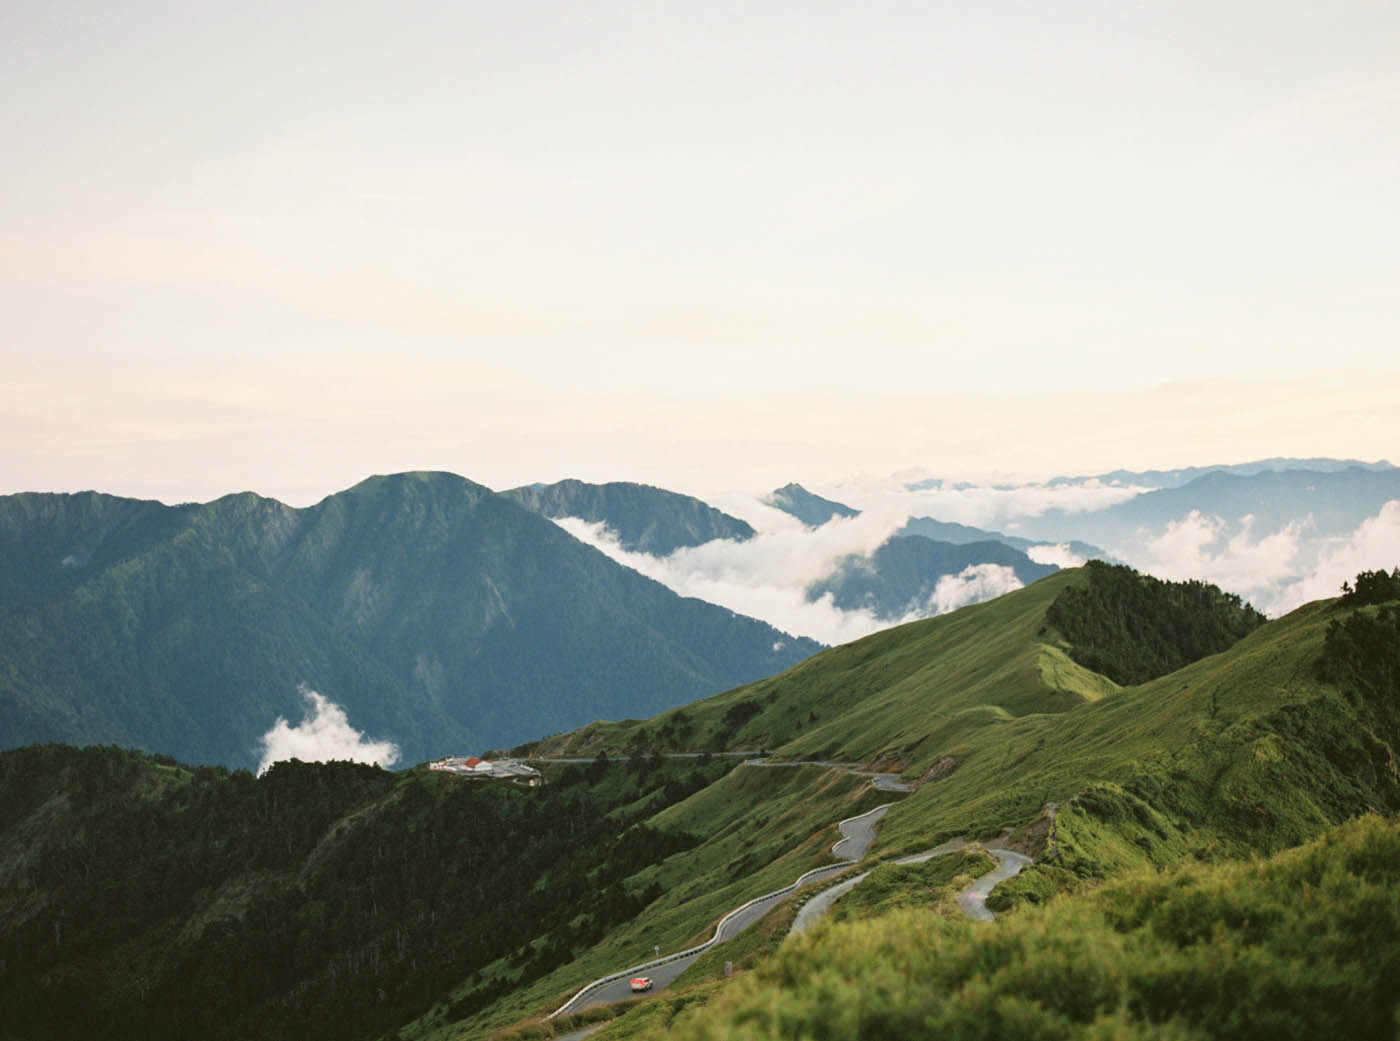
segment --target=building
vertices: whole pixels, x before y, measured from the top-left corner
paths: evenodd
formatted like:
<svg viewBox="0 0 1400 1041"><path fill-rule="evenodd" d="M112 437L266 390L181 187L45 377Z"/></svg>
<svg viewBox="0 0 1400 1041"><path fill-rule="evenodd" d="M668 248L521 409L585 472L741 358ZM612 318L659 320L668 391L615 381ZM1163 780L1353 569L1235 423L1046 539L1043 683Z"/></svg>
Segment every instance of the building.
<svg viewBox="0 0 1400 1041"><path fill-rule="evenodd" d="M429 763L429 769L475 779L506 779L536 787L544 784L544 779L538 770L517 760L505 758L492 761L472 756L453 756Z"/></svg>

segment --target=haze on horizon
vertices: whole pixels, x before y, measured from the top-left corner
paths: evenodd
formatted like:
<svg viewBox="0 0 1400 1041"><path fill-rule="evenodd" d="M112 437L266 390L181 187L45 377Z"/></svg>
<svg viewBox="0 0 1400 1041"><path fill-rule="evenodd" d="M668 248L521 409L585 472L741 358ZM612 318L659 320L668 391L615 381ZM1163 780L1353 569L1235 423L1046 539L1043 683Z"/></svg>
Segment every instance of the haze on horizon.
<svg viewBox="0 0 1400 1041"><path fill-rule="evenodd" d="M181 502L248 488L301 506L373 473L437 467L498 487L568 477L641 480L695 493L896 472L1029 476L1230 462L1275 455L1394 458L1400 438L1399 286L1400 280L1399 8L1378 4L987 5L708 4L700 8L415 2L401 5L16 3L0 9L0 126L10 159L0 177L0 491L94 489Z"/></svg>

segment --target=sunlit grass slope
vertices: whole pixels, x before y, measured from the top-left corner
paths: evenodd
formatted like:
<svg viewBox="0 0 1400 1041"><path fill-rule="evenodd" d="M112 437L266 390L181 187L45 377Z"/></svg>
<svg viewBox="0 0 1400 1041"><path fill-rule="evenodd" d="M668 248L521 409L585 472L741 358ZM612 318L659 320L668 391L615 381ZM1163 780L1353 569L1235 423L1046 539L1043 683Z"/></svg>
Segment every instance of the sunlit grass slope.
<svg viewBox="0 0 1400 1041"><path fill-rule="evenodd" d="M707 1041L780 1038L912 1041L919 1038L1020 1039L1393 1038L1400 1013L1400 825L1370 816L1329 832L1317 841L1262 862L1190 866L1163 874L1138 874L1086 894L1015 916L990 929L913 910L820 929L815 936L782 945L775 957L702 1009L685 1011L662 1032L638 1029L631 1037Z"/></svg>
<svg viewBox="0 0 1400 1041"><path fill-rule="evenodd" d="M1044 579L1023 590L943 616L899 626L820 653L777 676L711 697L643 723L596 724L538 745L550 753L611 751L617 753L644 747L683 750L739 748L764 749L784 758L835 758L859 761L886 760L910 772L925 769L938 757L946 736L987 721L1059 712L1117 691L1116 684L1070 661L1057 634L1044 623L1048 606L1066 586L1083 580L1080 571L1065 571Z"/></svg>

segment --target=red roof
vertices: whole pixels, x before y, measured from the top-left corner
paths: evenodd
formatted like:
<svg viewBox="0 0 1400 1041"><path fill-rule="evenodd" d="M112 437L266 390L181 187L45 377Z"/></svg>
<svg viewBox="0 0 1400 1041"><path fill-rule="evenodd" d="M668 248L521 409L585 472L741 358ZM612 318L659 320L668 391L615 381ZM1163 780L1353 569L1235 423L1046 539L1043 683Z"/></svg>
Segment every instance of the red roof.
<svg viewBox="0 0 1400 1041"><path fill-rule="evenodd" d="M485 761L477 757L470 757L464 763L469 767L474 767Z"/></svg>

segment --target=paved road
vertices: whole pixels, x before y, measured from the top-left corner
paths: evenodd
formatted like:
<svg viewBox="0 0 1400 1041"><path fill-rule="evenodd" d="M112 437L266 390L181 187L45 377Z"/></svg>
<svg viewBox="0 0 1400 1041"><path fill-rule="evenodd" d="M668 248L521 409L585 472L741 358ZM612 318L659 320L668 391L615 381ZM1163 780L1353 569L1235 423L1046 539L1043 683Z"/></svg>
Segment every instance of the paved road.
<svg viewBox="0 0 1400 1041"><path fill-rule="evenodd" d="M995 917L994 913L985 907L986 898L996 885L1020 873L1023 868L1033 862L1030 857L1010 850L988 847L987 852L1001 861L997 868L974 881L972 885L958 894L957 900L964 913L978 921L992 921Z"/></svg>
<svg viewBox="0 0 1400 1041"><path fill-rule="evenodd" d="M571 764L592 763L605 759L609 762L626 764L630 759L630 755L619 754L613 756L583 757L551 757L529 756L517 757L522 762L573 763ZM671 759L696 759L708 756L712 758L724 758L753 757L755 753L751 751L700 752L692 753L658 753L659 757Z"/></svg>
<svg viewBox="0 0 1400 1041"><path fill-rule="evenodd" d="M776 761L756 758L746 760L740 765L772 768L783 767L814 766L832 768L840 768L849 775L871 777L877 790L900 792L913 792L913 786L903 782L898 774L877 772L858 769L857 764L846 762L824 761Z"/></svg>
<svg viewBox="0 0 1400 1041"><path fill-rule="evenodd" d="M847 762L825 761L772 761L762 758L756 758L754 751L733 751L729 752L695 753L660 753L660 758L675 759L697 759L708 755L713 758L733 758L746 757L740 765L762 767L784 767L813 766L842 769L851 775L871 777L877 790L897 792L913 792L913 786L903 782L898 774L861 770L858 765ZM575 764L594 763L601 757L528 757L521 757L521 762L533 762ZM628 763L628 757L619 755L607 758L609 762Z"/></svg>
<svg viewBox="0 0 1400 1041"><path fill-rule="evenodd" d="M1019 853L1001 848L990 848L986 851L999 861L997 868L975 880L970 886L957 894L957 902L966 915L980 921L991 921L996 916L985 907L985 901L990 892L997 884L1019 873L1032 859ZM797 914L788 935L798 934L805 931L830 910L834 903L867 877L871 872L865 872L833 886L811 898ZM964 839L954 839L930 850L897 859L892 862L902 865L922 863L935 857L966 848L970 844Z"/></svg>
<svg viewBox="0 0 1400 1041"><path fill-rule="evenodd" d="M643 963L625 971L619 978L582 991L552 1015L578 1011L585 1008L634 998L628 981L635 976L647 976L653 980L652 992L664 989L692 964L710 945L728 940L740 934L797 889L828 878L843 871L866 854L874 840L876 825L890 807L886 805L840 822L838 827L842 837L832 848L832 853L844 862L807 872L792 885L763 896L731 912L722 919L710 941L661 964Z"/></svg>

